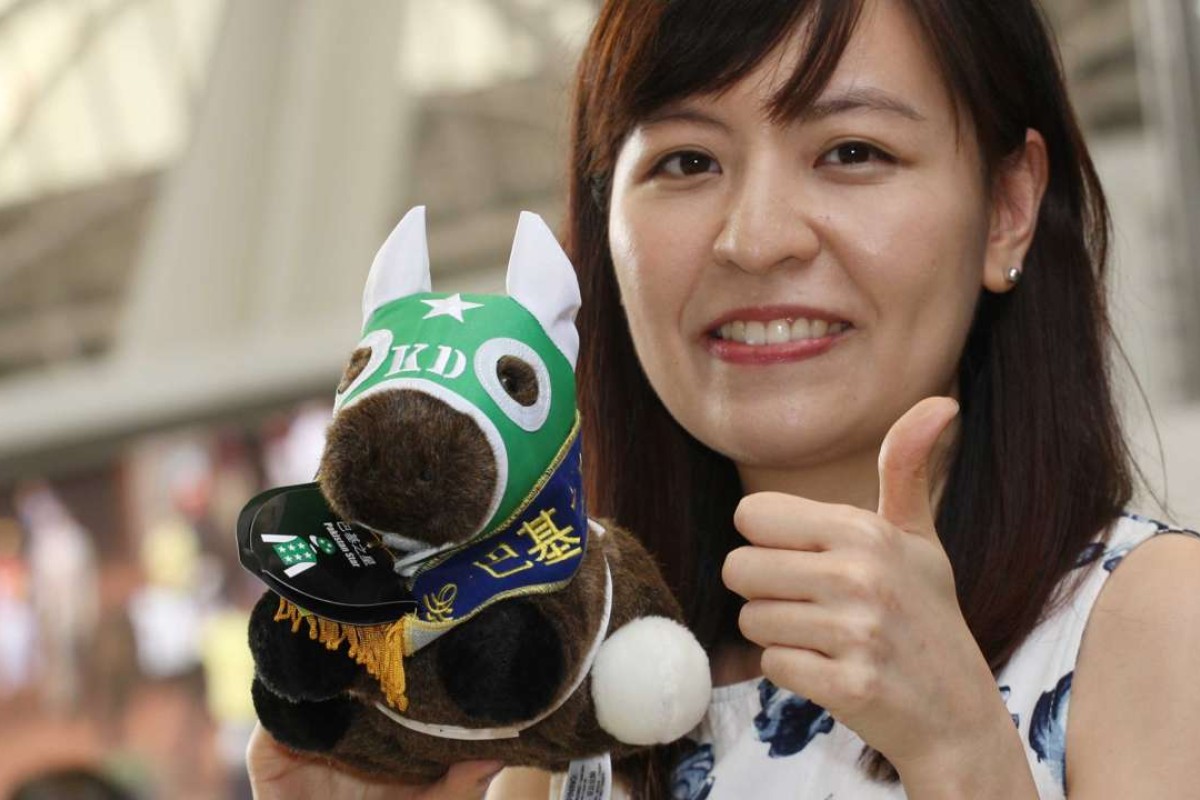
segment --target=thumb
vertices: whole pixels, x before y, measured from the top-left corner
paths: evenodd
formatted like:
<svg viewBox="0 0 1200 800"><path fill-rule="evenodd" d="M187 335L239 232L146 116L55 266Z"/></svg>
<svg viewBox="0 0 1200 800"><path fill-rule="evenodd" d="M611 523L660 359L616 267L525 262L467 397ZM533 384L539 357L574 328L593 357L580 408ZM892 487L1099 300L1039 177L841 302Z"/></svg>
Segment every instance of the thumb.
<svg viewBox="0 0 1200 800"><path fill-rule="evenodd" d="M930 494L931 468L934 456L947 446L937 447L939 439L958 413L960 405L951 397L928 397L917 403L892 426L882 444L878 464L880 483L879 515L901 529L937 540L934 515Z"/></svg>

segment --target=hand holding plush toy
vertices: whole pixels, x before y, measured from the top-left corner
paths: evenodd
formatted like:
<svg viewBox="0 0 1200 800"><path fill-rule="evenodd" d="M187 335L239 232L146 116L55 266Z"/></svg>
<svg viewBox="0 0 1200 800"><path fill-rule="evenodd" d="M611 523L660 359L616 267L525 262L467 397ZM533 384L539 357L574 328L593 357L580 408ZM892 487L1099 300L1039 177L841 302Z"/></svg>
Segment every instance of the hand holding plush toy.
<svg viewBox="0 0 1200 800"><path fill-rule="evenodd" d="M254 800L302 800L306 798L319 798L323 800L482 800L504 765L500 762L484 761L460 762L452 766L444 776L436 782L417 784L401 784L385 779L377 780L338 769L320 755L297 752L279 743L259 724L252 733L246 754L246 763ZM521 784L506 780L504 791L523 788ZM526 792L526 796L543 796L544 792Z"/></svg>
<svg viewBox="0 0 1200 800"><path fill-rule="evenodd" d="M261 722L287 747L325 755L352 771L395 780L429 782L460 760L489 759L561 772L578 759L610 753L617 759L643 747L676 740L696 725L707 708L711 686L706 655L689 631L652 558L629 533L588 519L580 474L581 456L573 372L579 344L573 320L581 302L574 271L548 227L534 214L522 213L508 266L507 296L431 293L423 207L406 214L377 255L363 295L364 334L340 383L317 484L273 490L250 502L238 523L242 562L271 586L251 615L250 640L257 668L252 692Z"/></svg>

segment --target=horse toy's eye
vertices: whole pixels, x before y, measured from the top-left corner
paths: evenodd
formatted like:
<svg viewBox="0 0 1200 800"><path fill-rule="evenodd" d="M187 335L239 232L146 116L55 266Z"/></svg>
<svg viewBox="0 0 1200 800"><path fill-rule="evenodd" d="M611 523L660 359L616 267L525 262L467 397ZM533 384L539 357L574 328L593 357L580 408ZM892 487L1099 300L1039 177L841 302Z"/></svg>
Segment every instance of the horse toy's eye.
<svg viewBox="0 0 1200 800"><path fill-rule="evenodd" d="M337 388L339 394L345 391L363 371L370 360L372 353L372 349L365 347L360 347L354 351Z"/></svg>
<svg viewBox="0 0 1200 800"><path fill-rule="evenodd" d="M503 356L497 363L496 369L497 377L506 393L514 400L522 406L529 407L536 403L539 395L537 377L534 368L526 362L514 356Z"/></svg>

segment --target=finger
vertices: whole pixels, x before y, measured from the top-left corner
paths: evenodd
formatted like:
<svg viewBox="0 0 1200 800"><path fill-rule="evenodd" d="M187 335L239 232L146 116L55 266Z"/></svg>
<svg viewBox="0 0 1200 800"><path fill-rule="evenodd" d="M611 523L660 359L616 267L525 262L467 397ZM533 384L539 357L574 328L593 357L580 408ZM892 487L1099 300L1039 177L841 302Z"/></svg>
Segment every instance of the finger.
<svg viewBox="0 0 1200 800"><path fill-rule="evenodd" d="M284 750L259 722L256 723L247 745L246 758L247 771L252 784L267 784L295 766L293 757Z"/></svg>
<svg viewBox="0 0 1200 800"><path fill-rule="evenodd" d="M750 546L738 548L727 555L722 572L722 578L727 588L748 600L764 599L808 601L829 601L839 596L839 589L845 589L845 575L838 573L840 563L829 554L804 551L784 550Z"/></svg>
<svg viewBox="0 0 1200 800"><path fill-rule="evenodd" d="M844 649L843 642L846 638L839 619L826 607L809 602L768 600L755 600L746 603L741 609L739 617L739 627L746 639L764 648L780 646L812 650L829 657L835 657Z"/></svg>
<svg viewBox="0 0 1200 800"><path fill-rule="evenodd" d="M877 686L871 672L809 650L781 647L772 647L764 650L761 661L763 675L776 685L789 690L834 714L858 709L873 701L877 693Z"/></svg>
<svg viewBox="0 0 1200 800"><path fill-rule="evenodd" d="M957 401L947 397L930 397L918 402L892 426L884 440L879 457L880 496L878 514L900 529L937 540L931 496L931 461L949 446L949 441L939 440L957 414L959 407ZM946 438L954 436L952 430Z"/></svg>
<svg viewBox="0 0 1200 800"><path fill-rule="evenodd" d="M315 759L312 755L292 751L277 741L260 723L256 723L247 747L247 772L255 800L290 800L294 798L354 796L360 800L405 800L412 797L412 787L374 783L343 771L327 762Z"/></svg>
<svg viewBox="0 0 1200 800"><path fill-rule="evenodd" d="M464 761L453 764L443 778L417 795L417 800L476 800L483 797L489 784L505 765L499 761L489 760L487 761Z"/></svg>
<svg viewBox="0 0 1200 800"><path fill-rule="evenodd" d="M278 747L277 743L257 720L247 744L246 755L246 760L248 764L258 763L265 759L274 757Z"/></svg>
<svg viewBox="0 0 1200 800"><path fill-rule="evenodd" d="M840 507L778 492L758 492L743 497L734 513L734 526L749 543L765 547L821 552L830 549L838 543L852 526Z"/></svg>
<svg viewBox="0 0 1200 800"><path fill-rule="evenodd" d="M276 788L297 776L318 768L307 756L290 749L278 742L260 722L256 722L247 745L246 762L248 776L255 789L255 797L266 800L285 794Z"/></svg>

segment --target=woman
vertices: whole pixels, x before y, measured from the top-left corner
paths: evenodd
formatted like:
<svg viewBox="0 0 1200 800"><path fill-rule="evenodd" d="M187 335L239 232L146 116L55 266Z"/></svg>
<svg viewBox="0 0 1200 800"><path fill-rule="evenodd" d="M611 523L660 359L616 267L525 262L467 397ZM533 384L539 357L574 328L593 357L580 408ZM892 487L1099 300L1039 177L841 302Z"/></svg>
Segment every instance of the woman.
<svg viewBox="0 0 1200 800"><path fill-rule="evenodd" d="M583 283L581 378L593 509L637 531L661 558L712 658L716 690L712 711L691 742L623 768L623 783L639 796L708 797L988 798L1184 797L1200 783L1200 765L1186 754L1200 735L1200 690L1193 679L1200 651L1200 543L1187 536L1154 536L1167 526L1123 514L1133 486L1107 377L1104 292L1107 210L1069 105L1049 38L1032 0L611 0L603 8L577 74L567 245ZM512 770L495 782L490 797L545 796L548 778ZM410 790L422 797L473 797L446 783L481 765L462 765L441 785Z"/></svg>

